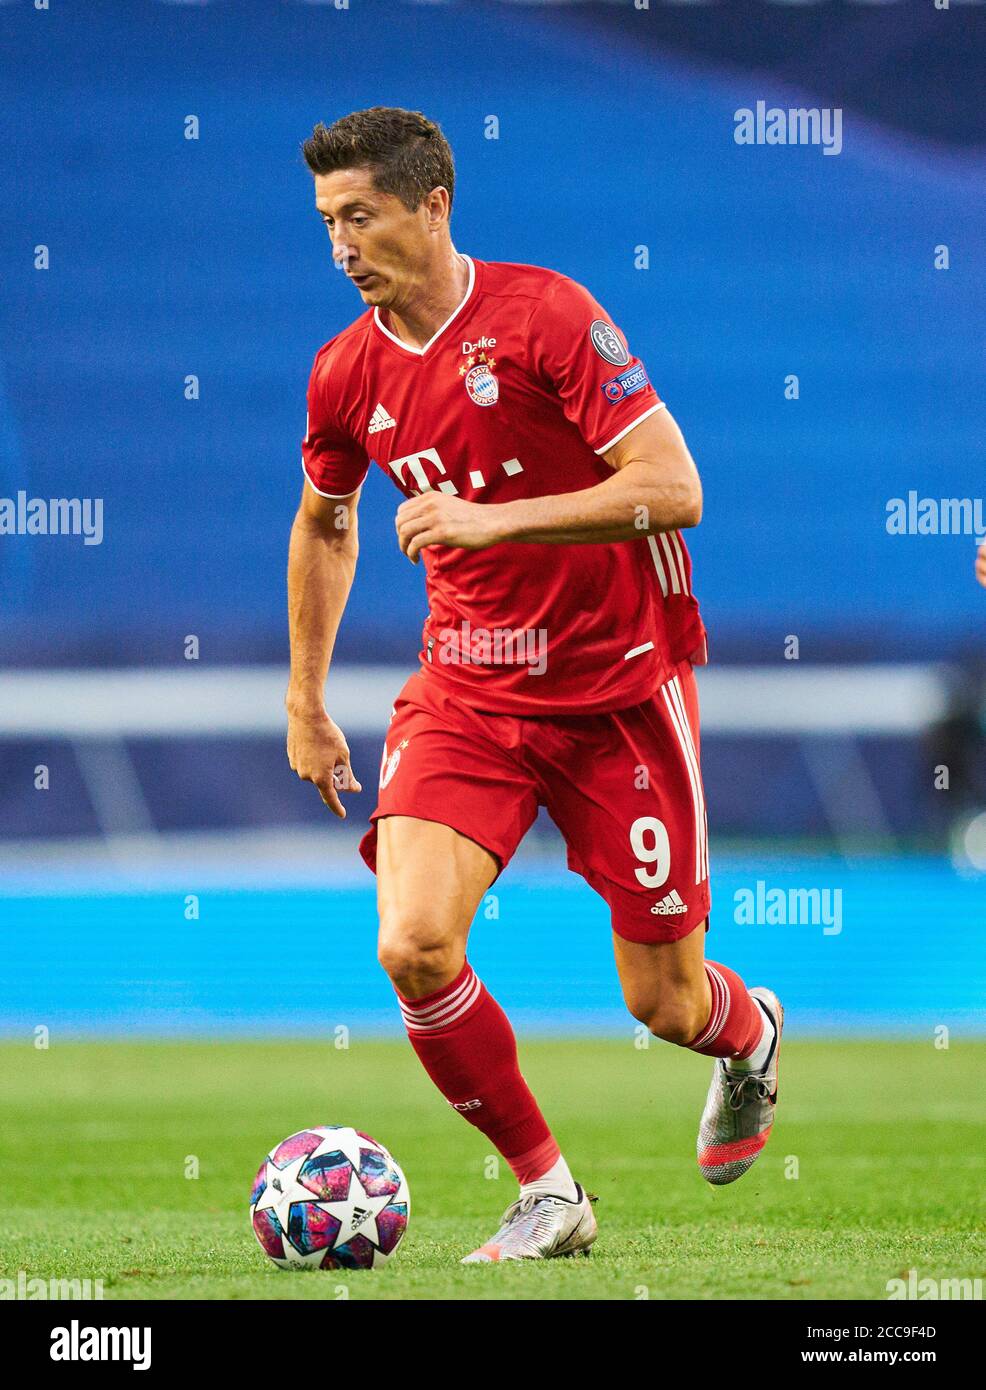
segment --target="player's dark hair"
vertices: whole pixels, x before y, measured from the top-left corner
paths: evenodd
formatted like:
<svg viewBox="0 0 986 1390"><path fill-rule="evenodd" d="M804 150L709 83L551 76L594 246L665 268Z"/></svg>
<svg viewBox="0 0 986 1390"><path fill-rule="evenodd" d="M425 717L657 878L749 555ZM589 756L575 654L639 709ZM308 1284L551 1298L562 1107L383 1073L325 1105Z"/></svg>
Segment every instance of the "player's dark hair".
<svg viewBox="0 0 986 1390"><path fill-rule="evenodd" d="M398 197L410 211L415 211L425 196L440 185L447 189L451 206L454 193L455 171L451 148L439 126L420 113L399 108L375 107L346 115L328 127L319 122L301 148L312 174L327 174L341 169L366 168L372 170L374 185L378 190Z"/></svg>

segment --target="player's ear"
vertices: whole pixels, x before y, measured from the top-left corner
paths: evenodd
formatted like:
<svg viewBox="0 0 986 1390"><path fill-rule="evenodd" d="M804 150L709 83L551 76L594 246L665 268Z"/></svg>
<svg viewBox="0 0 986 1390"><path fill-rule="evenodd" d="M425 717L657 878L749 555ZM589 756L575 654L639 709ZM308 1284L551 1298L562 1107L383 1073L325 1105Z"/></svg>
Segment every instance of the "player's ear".
<svg viewBox="0 0 986 1390"><path fill-rule="evenodd" d="M428 215L429 226L436 229L450 220L450 199L448 191L444 186L439 185L428 194L425 201Z"/></svg>

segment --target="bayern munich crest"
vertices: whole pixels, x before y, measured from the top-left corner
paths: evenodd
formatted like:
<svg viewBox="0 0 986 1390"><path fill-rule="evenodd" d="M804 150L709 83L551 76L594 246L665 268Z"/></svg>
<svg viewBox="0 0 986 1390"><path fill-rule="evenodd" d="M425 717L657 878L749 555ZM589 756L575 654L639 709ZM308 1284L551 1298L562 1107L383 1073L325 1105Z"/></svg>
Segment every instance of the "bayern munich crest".
<svg viewBox="0 0 986 1390"><path fill-rule="evenodd" d="M483 407L495 405L499 396L499 384L494 372L495 360L482 352L475 357L469 357L459 370L471 400L479 406Z"/></svg>

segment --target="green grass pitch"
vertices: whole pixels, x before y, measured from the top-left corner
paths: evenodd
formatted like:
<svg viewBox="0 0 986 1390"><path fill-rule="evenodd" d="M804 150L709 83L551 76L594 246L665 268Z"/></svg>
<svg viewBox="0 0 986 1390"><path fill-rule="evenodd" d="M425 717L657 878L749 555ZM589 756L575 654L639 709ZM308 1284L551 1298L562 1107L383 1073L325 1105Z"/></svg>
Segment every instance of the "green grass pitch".
<svg viewBox="0 0 986 1390"><path fill-rule="evenodd" d="M461 1268L458 1258L491 1235L514 1191L511 1175L482 1136L444 1105L404 1042L352 1041L348 1051L311 1043L57 1043L45 1051L9 1042L0 1046L3 1081L0 1146L5 1195L0 1278L101 1278L106 1298L393 1299L887 1298L887 1281L916 1267L919 1277L983 1277L986 1257L981 1208L986 1150L981 1082L986 1066L986 1043L955 1040L947 1051L926 1042L795 1042L784 1045L780 1112L770 1144L752 1171L732 1187L712 1189L697 1175L693 1141L712 1063L657 1042L640 1051L628 1040L523 1043L522 1064L577 1177L597 1195L600 1236L591 1259ZM379 1137L406 1168L413 1198L409 1234L387 1268L365 1272L280 1272L265 1259L248 1226L247 1203L253 1174L270 1146L311 1123L347 1123Z"/></svg>

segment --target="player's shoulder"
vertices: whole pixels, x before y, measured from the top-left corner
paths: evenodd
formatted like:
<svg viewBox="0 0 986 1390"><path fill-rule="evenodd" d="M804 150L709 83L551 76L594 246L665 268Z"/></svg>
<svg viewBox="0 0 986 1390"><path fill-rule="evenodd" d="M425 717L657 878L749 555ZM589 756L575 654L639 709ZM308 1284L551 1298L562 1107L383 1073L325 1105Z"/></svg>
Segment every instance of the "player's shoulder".
<svg viewBox="0 0 986 1390"><path fill-rule="evenodd" d="M573 326L599 317L602 311L590 292L576 280L558 271L539 266L516 263L486 263L482 288L486 294L512 301L520 322L526 326L524 331L535 339L570 333Z"/></svg>
<svg viewBox="0 0 986 1390"><path fill-rule="evenodd" d="M584 287L570 277L555 270L540 266L521 263L501 262L484 262L483 292L494 296L513 297L542 303L573 295L582 296L588 293Z"/></svg>
<svg viewBox="0 0 986 1390"><path fill-rule="evenodd" d="M361 365L364 350L369 339L373 316L373 309L369 309L325 343L315 354L311 376L312 383L325 386L329 378L341 375L347 378Z"/></svg>

